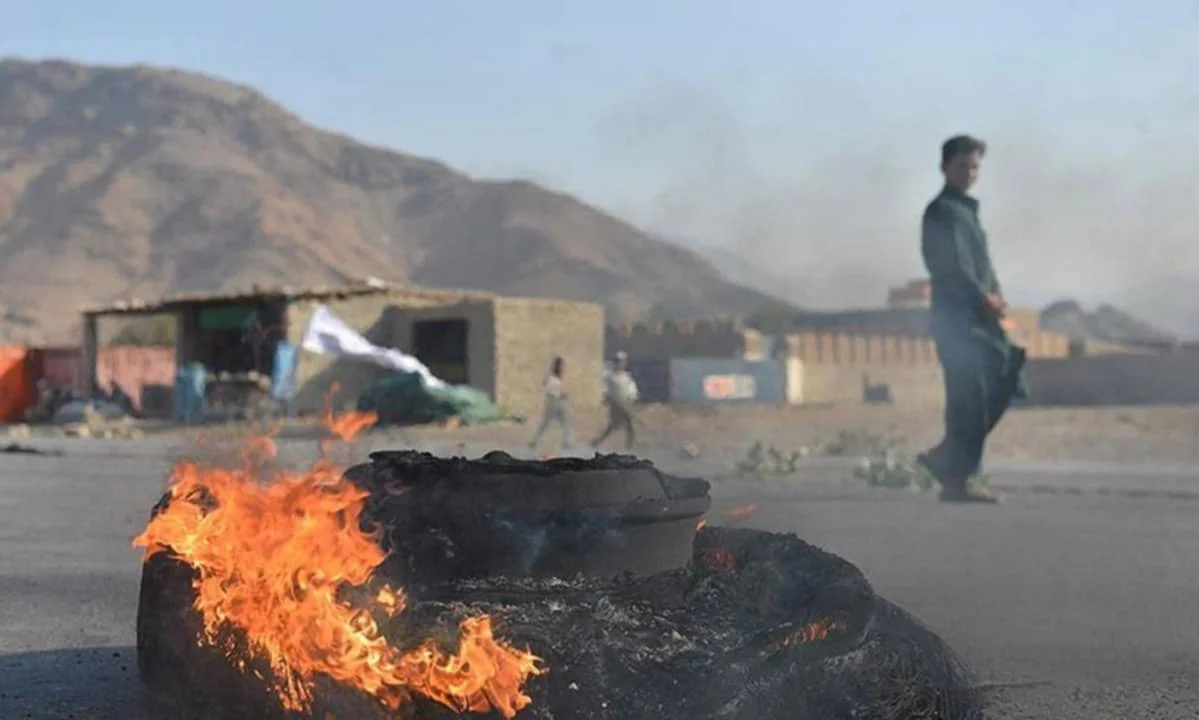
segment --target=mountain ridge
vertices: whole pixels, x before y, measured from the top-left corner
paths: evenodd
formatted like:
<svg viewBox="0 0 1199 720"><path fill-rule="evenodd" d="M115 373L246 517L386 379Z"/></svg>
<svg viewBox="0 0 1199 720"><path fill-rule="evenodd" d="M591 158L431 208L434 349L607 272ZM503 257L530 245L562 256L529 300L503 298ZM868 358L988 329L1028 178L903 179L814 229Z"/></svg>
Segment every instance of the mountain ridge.
<svg viewBox="0 0 1199 720"><path fill-rule="evenodd" d="M732 281L696 251L659 241L641 230L570 195L523 180L477 179L440 161L360 142L346 135L311 126L290 110L250 87L199 73L148 66L92 66L61 60L34 61L10 58L0 61L0 330L8 342L67 338L75 332L79 307L138 296L146 299L173 292L214 292L262 285L322 286L372 276L420 285L483 290L509 295L557 296L602 302L615 319L634 319L657 307L680 317L749 314L770 297Z"/></svg>

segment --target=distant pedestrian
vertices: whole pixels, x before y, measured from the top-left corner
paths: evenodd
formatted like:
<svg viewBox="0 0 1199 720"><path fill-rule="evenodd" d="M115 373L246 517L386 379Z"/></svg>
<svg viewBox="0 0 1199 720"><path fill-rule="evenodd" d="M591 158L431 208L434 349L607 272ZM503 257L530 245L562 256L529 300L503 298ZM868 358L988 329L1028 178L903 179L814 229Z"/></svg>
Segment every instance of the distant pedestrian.
<svg viewBox="0 0 1199 720"><path fill-rule="evenodd" d="M593 441L592 445L596 450L611 434L623 428L626 438L626 448L631 450L635 442L635 432L632 408L638 397L637 386L629 370L628 356L623 352L618 352L611 367L605 376L605 384L604 401L608 409L608 422L603 432Z"/></svg>
<svg viewBox="0 0 1199 720"><path fill-rule="evenodd" d="M552 423L557 423L561 425L563 433L563 449L569 449L573 444L573 439L569 416L569 412L564 383L564 361L562 357L555 357L551 364L550 370L544 382L544 406L541 420L530 443L530 448L536 449L543 435Z"/></svg>
<svg viewBox="0 0 1199 720"><path fill-rule="evenodd" d="M917 459L942 485L942 501L994 503L998 499L984 488L970 486L969 480L979 471L987 438L1014 399L1026 396L1023 372L1025 352L1007 337L1006 304L990 257L987 238L979 218L979 201L967 193L977 178L986 147L982 141L968 136L953 136L942 145L941 169L945 179L944 189L926 208L923 219L922 253L932 284L931 320L937 355L942 367L946 393L945 432L942 441Z"/></svg>

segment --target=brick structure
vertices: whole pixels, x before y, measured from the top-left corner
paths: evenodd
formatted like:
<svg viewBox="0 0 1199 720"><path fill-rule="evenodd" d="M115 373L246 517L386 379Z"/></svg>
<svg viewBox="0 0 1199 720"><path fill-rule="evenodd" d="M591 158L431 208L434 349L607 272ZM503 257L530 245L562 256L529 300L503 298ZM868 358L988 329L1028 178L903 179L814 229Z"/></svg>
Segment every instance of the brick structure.
<svg viewBox="0 0 1199 720"><path fill-rule="evenodd" d="M567 370L567 392L578 407L599 406L601 398L603 307L597 304L557 299L510 298L478 293L404 289L327 302L331 311L374 343L412 353L428 365L433 373L451 382L468 384L489 394L504 412L533 417L542 408L544 376L554 355L564 356ZM300 392L296 407L310 410L318 408L333 382L340 383L342 396L352 400L387 371L360 362L331 359L304 353L297 375ZM419 340L420 328L437 324L451 328L456 322L464 326L466 345L460 362L444 361L422 352ZM316 302L294 306L290 335L301 336Z"/></svg>
<svg viewBox="0 0 1199 720"><path fill-rule="evenodd" d="M397 326L396 316L399 312L448 307L469 301L488 302L495 296L487 293L407 287L382 286L368 292L340 295L318 295L290 301L287 312L287 338L292 344L299 345L312 314L318 305L323 304L335 315L376 345L409 351ZM360 361L334 358L301 352L296 370L296 410L306 412L320 410L334 384L338 387L335 405L351 404L372 383L387 374L388 370ZM493 388L479 386L491 394Z"/></svg>
<svg viewBox="0 0 1199 720"><path fill-rule="evenodd" d="M540 411L543 400L542 384L554 355L564 357L567 392L573 408L582 409L600 407L602 396L604 325L604 309L597 304L560 300L500 298L494 302L496 347L496 399L501 408L531 416Z"/></svg>
<svg viewBox="0 0 1199 720"><path fill-rule="evenodd" d="M574 405L581 408L598 406L601 399L603 308L597 304L563 300L496 297L485 299L468 299L452 304L418 307L394 307L389 311L386 322L393 330L394 345L409 352L418 347L415 337L419 323L464 321L467 328L467 347L464 367L455 371L429 363L433 372L448 379L456 371L463 376L454 379L489 393L504 412L532 417L541 411L543 400L543 383L552 358L561 355L565 361L567 391Z"/></svg>
<svg viewBox="0 0 1199 720"><path fill-rule="evenodd" d="M554 355L563 355L567 366L567 387L573 402L581 408L600 405L604 333L602 307L596 304L554 299L503 298L484 292L419 288L372 281L338 287L295 290L289 288L255 289L247 293L180 296L153 303L129 302L106 308L90 309L84 312L83 383L87 390L96 388L97 320L103 316L168 314L177 318L177 365L189 363L204 346L195 336L196 316L207 308L227 307L273 309L280 325L265 330L269 336L299 345L315 308L324 303L332 313L376 345L396 348L420 358L437 375L452 383L465 383L487 392L506 413L533 415L541 410L543 378ZM334 402L339 407L352 404L367 387L389 371L369 363L300 352L297 364L295 409L301 412L321 411L332 388L340 388Z"/></svg>

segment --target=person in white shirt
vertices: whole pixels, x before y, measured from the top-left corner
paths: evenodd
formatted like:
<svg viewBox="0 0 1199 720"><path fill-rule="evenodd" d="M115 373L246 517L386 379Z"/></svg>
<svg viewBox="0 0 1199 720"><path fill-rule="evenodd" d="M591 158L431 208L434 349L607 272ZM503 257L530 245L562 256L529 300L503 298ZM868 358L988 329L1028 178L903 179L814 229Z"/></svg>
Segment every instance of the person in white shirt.
<svg viewBox="0 0 1199 720"><path fill-rule="evenodd" d="M563 434L563 449L569 449L573 444L573 440L563 376L564 360L560 357L555 357L551 364L550 370L545 380L544 387L545 398L542 417L540 422L530 443L530 448L536 449L543 435L552 423L557 423L562 426Z"/></svg>
<svg viewBox="0 0 1199 720"><path fill-rule="evenodd" d="M637 386L630 372L627 354L618 352L614 361L612 369L605 374L605 394L604 401L608 408L608 423L601 435L593 441L592 446L596 449L613 433L620 429L624 429L626 440L626 448L631 450L635 442L635 431L631 408L638 398Z"/></svg>

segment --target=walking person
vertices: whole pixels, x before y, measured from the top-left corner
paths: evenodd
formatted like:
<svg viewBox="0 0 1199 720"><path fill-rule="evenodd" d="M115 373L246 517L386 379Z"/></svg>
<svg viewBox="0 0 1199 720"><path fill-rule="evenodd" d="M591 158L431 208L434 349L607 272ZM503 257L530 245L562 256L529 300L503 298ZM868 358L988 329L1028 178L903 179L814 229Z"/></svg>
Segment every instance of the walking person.
<svg viewBox="0 0 1199 720"><path fill-rule="evenodd" d="M979 218L979 201L968 193L977 179L986 148L984 141L962 134L944 142L941 153L941 168L945 181L944 188L924 211L922 233L922 254L932 285L931 328L945 384L944 436L939 444L916 458L942 486L941 501L995 503L999 498L983 487L972 487L969 480L979 471L987 437L1004 415L1013 399L1027 397L1024 376L1025 351L1011 342L1005 330L1007 307L989 253L987 237Z"/></svg>
<svg viewBox="0 0 1199 720"><path fill-rule="evenodd" d="M603 432L591 444L596 450L608 437L618 430L623 429L626 437L626 449L632 449L635 442L635 434L632 407L638 398L637 386L629 370L629 361L626 353L618 351L609 371L605 375L605 384L604 401L608 409L608 422Z"/></svg>
<svg viewBox="0 0 1199 720"><path fill-rule="evenodd" d="M529 445L531 449L536 449L543 435L550 425L556 423L561 425L563 434L562 449L570 449L573 444L573 440L563 376L564 362L562 357L555 357L551 363L550 370L544 382L544 403L542 417L540 422Z"/></svg>

